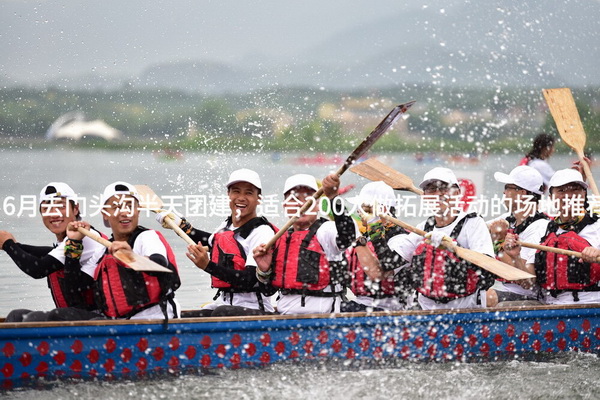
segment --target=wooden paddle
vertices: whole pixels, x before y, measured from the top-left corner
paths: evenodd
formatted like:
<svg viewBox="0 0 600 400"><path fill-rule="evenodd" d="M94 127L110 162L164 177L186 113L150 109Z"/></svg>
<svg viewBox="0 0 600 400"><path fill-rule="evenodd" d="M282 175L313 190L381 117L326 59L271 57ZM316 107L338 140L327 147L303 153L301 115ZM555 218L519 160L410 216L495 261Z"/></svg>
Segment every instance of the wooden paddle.
<svg viewBox="0 0 600 400"><path fill-rule="evenodd" d="M382 181L396 190L407 190L422 196L424 192L419 188L415 186L411 178L397 171L376 159L369 159L350 168L351 171L359 175L372 181Z"/></svg>
<svg viewBox="0 0 600 400"><path fill-rule="evenodd" d="M535 278L535 276L529 273L509 265L487 255L468 249L458 246L451 240L444 240L442 243L447 249L454 252L457 256L478 266L502 278L512 281ZM380 214L379 217L393 223L419 235L424 236L426 232L404 222L385 214Z"/></svg>
<svg viewBox="0 0 600 400"><path fill-rule="evenodd" d="M157 213L161 211L163 207L163 202L159 196L147 185L134 185L139 194L141 199L144 200L140 204L140 208L145 208ZM171 217L167 216L164 219L165 221L171 228L174 231L187 243L191 245L197 245L175 222Z"/></svg>
<svg viewBox="0 0 600 400"><path fill-rule="evenodd" d="M579 159L588 181L594 195L600 197L600 192L599 192L588 164L584 159L584 149L586 141L586 135L574 100L570 88L558 88L556 89L544 89L543 93L557 127L559 133L564 142L575 151Z"/></svg>
<svg viewBox="0 0 600 400"><path fill-rule="evenodd" d="M570 256L581 258L583 253L570 250L552 247L547 246L543 245L524 242L519 241L521 246L538 250L550 252ZM600 256L595 260L600 263Z"/></svg>
<svg viewBox="0 0 600 400"><path fill-rule="evenodd" d="M359 145L347 158L342 166L334 173L339 177L358 159L363 156L384 133L392 126L395 121L413 105L415 101L410 102L396 106ZM300 208L296 215L290 218L287 222L266 244L267 250L274 245L277 240L308 210L323 194L323 188L320 188L312 197L311 201L306 201L304 205Z"/></svg>
<svg viewBox="0 0 600 400"><path fill-rule="evenodd" d="M113 253L113 256L125 264L130 268L137 271L162 272L172 273L172 271L162 266L147 258L137 254L130 250L121 249ZM111 246L112 242L84 228L80 227L77 230L84 235L98 242L107 248Z"/></svg>

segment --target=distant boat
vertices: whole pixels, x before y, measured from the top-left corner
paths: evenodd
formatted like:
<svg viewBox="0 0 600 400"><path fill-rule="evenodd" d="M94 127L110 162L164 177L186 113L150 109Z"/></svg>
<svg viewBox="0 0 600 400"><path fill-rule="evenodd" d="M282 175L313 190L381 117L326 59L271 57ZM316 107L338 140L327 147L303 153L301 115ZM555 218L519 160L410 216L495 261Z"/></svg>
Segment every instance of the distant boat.
<svg viewBox="0 0 600 400"><path fill-rule="evenodd" d="M342 156L338 155L329 156L323 153L318 153L313 156L302 156L294 158L293 161L295 164L314 165L336 165L341 164L346 160Z"/></svg>
<svg viewBox="0 0 600 400"><path fill-rule="evenodd" d="M184 157L183 151L174 149L165 148L163 149L155 150L153 151L153 155L158 159L164 161L175 161L182 160Z"/></svg>
<svg viewBox="0 0 600 400"><path fill-rule="evenodd" d="M85 137L98 137L109 141L118 140L123 138L122 132L112 127L105 122L99 119L90 121L86 120L85 113L78 111L73 111L62 115L50 126L46 133L46 139L50 140L63 139L70 139L78 141Z"/></svg>

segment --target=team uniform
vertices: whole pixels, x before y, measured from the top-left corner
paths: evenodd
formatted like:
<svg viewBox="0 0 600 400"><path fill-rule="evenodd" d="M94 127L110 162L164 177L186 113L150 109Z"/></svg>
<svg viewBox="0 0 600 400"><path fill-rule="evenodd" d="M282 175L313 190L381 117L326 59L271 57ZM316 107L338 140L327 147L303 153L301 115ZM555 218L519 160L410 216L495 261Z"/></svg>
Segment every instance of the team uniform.
<svg viewBox="0 0 600 400"><path fill-rule="evenodd" d="M220 306L232 306L258 310L262 312L271 313L275 311L270 297L275 291L259 282L256 277L256 264L251 251L262 243L268 242L276 232L276 228L263 217L256 217L240 227L233 227L231 217L224 221L212 235L196 229L192 229L189 234L193 241L209 246L211 254L211 260L205 270L211 275L211 286L218 289L218 291L213 302L202 307L203 310L213 310Z"/></svg>
<svg viewBox="0 0 600 400"><path fill-rule="evenodd" d="M443 249L437 249L426 243L423 237L415 233L393 236L388 242L389 247L396 252L405 260L410 262L414 288L418 291L418 303L423 309L486 308L485 290L493 284L493 278L489 272L485 271L474 265L458 258L452 253ZM452 223L443 227L435 227L435 217L431 217L417 226L427 232L439 231L457 241L458 246L469 249L494 257L493 244L487 227L483 219L475 214L467 214L461 211Z"/></svg>
<svg viewBox="0 0 600 400"><path fill-rule="evenodd" d="M375 311L391 311L404 310L412 305L412 290L406 278L406 264L399 255L389 248L384 238L380 238L373 241L369 241L366 246L374 257L379 261L384 277L380 282L373 282L367 275L356 253L356 247L352 247L346 251L349 267L351 280L350 289L356 297L350 302L342 304L342 311L352 312L357 311L364 311L369 308ZM388 235L393 236L405 232L400 228L392 228Z"/></svg>
<svg viewBox="0 0 600 400"><path fill-rule="evenodd" d="M529 256L528 263L535 264L536 282L542 289L543 301L547 304L577 304L600 303L600 264L596 263L579 262L578 258L549 252L539 251ZM540 243L544 245L581 252L585 247L591 246L596 248L600 247L600 223L598 216L586 214L581 221L576 224L568 226L560 226L553 221L549 223L544 237Z"/></svg>
<svg viewBox="0 0 600 400"><path fill-rule="evenodd" d="M70 308L71 307L91 311L96 310L93 294L94 274L95 266L94 255L105 248L94 240L87 237L83 238L84 250L79 260L73 263L67 263L65 255L65 244L69 238L65 237L63 241L52 246L31 246L8 240L3 244L3 249L23 272L36 279L47 278L48 283L56 309ZM21 321L24 316L32 312L31 310L13 310L6 319L10 321ZM28 317L31 321L47 320L49 312L36 311ZM92 232L98 235L103 235L92 228Z"/></svg>
<svg viewBox="0 0 600 400"><path fill-rule="evenodd" d="M160 232L138 226L128 240L133 252L139 255L144 256L173 271L173 273L157 272L144 272L132 270L108 253L106 249L96 254L97 265L94 273L95 279L95 291L96 303L103 315L109 318L142 319L162 319L179 317L180 308L175 298L175 291L180 285L180 281L174 254L170 246Z"/></svg>
<svg viewBox="0 0 600 400"><path fill-rule="evenodd" d="M277 307L279 313L286 314L328 313L340 311L340 299L344 294L347 281L347 262L344 255L345 250L349 247L356 235L356 227L351 217L344 215L336 215L334 221L319 219L312 224L309 229L300 231L289 230L282 235L274 245L271 265L273 272L271 285L280 291Z"/></svg>
<svg viewBox="0 0 600 400"><path fill-rule="evenodd" d="M496 220L504 219L509 223L509 233L513 233L518 235L520 241L535 244L540 243L546 232L547 227L550 220L544 213L536 212L537 213L525 219L522 223L517 226L515 224L515 218L509 212L503 215ZM503 280L497 277L497 282L493 288L500 292L506 292L506 295L498 293L499 301L524 300L538 300L539 296L539 289L536 285L528 290L516 283ZM525 247L521 247L520 255L522 259L527 261L535 255L537 250Z"/></svg>

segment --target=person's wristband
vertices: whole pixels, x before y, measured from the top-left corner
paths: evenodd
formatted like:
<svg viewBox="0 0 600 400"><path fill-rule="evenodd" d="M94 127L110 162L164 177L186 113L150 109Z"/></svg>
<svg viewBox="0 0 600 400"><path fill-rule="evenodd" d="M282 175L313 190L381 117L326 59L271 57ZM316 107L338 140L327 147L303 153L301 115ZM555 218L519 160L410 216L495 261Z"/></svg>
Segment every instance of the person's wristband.
<svg viewBox="0 0 600 400"><path fill-rule="evenodd" d="M81 256L83 252L83 244L82 240L68 239L66 240L64 249L66 257L74 259L79 259Z"/></svg>
<svg viewBox="0 0 600 400"><path fill-rule="evenodd" d="M265 272L261 270L257 266L256 270L256 274L257 278L261 283L265 283L269 282L270 278L272 274L272 269L269 269L269 270Z"/></svg>
<svg viewBox="0 0 600 400"><path fill-rule="evenodd" d="M193 228L190 222L188 222L185 218L181 218L181 221L179 226L182 230L184 232L188 235L190 234Z"/></svg>

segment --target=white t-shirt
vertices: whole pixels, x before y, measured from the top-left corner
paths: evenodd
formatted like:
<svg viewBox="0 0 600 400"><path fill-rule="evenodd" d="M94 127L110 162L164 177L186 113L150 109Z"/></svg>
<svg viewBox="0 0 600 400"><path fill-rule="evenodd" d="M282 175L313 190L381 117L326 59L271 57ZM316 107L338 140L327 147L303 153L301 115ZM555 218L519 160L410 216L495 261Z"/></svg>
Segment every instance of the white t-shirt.
<svg viewBox="0 0 600 400"><path fill-rule="evenodd" d="M304 297L305 307L302 306L302 295L294 294L281 294L277 304L278 313L285 314L335 313L340 312L340 303L341 299L338 297L326 297L312 296L308 295ZM319 228L316 233L316 237L324 251L325 256L328 261L343 261L345 250L339 249L336 242L338 234L336 226L334 221L325 221ZM331 284L322 291L327 292L332 292ZM336 285L335 291L339 291L342 289L340 285Z"/></svg>
<svg viewBox="0 0 600 400"><path fill-rule="evenodd" d="M236 233L233 238L239 242L246 255L246 265L257 266L253 256L253 249L262 244L266 243L276 234L270 225L260 225L251 231L249 235L245 239ZM202 309L214 309L219 306L224 305L230 305L254 309L259 309L257 293L229 293L223 292L216 301L205 305ZM258 293L262 298L263 305L265 311L270 312L275 311L270 298ZM215 232L219 232L225 229L236 229L230 225L227 225L227 221L223 221L219 226ZM214 238L214 234L209 237L209 243L212 245Z"/></svg>
<svg viewBox="0 0 600 400"><path fill-rule="evenodd" d="M86 236L82 240L83 244L83 252L80 259L81 270L93 278L97 262L96 253L104 254L107 248L96 241ZM56 247L48 253L51 256L63 264L65 264L65 255L64 246L69 237L66 237L62 242L58 243ZM99 232L92 229L91 231L100 236Z"/></svg>

